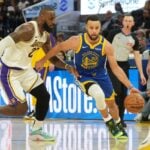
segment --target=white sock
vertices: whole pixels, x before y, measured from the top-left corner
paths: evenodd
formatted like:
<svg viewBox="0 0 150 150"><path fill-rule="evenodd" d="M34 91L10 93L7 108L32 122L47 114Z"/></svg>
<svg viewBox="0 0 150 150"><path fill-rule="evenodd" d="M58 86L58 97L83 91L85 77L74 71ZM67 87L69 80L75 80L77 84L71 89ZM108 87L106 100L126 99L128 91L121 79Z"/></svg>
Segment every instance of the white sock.
<svg viewBox="0 0 150 150"><path fill-rule="evenodd" d="M33 124L32 129L33 131L37 130L42 127L43 127L43 121L41 121L35 120Z"/></svg>
<svg viewBox="0 0 150 150"><path fill-rule="evenodd" d="M105 118L103 118L105 122L106 122L112 119L111 115L109 113L108 116Z"/></svg>

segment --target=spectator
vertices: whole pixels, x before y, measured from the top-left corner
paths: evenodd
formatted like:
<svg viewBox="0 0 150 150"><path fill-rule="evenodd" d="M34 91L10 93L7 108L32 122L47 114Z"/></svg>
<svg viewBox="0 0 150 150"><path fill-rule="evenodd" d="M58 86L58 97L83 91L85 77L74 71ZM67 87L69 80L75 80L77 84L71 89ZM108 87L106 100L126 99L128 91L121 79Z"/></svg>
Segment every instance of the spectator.
<svg viewBox="0 0 150 150"><path fill-rule="evenodd" d="M139 49L141 54L146 50L147 46L147 42L145 32L143 29L138 29L135 33L137 38L139 42Z"/></svg>
<svg viewBox="0 0 150 150"><path fill-rule="evenodd" d="M21 10L30 5L30 2L27 0L19 0L18 4L17 5L18 9L21 11L23 11Z"/></svg>
<svg viewBox="0 0 150 150"><path fill-rule="evenodd" d="M119 13L120 14L124 14L124 12L122 7L120 3L120 2L116 3L115 4L115 8L117 15Z"/></svg>
<svg viewBox="0 0 150 150"><path fill-rule="evenodd" d="M103 36L106 37L107 37L108 33L112 28L113 30L113 23L114 25L113 19L113 15L111 11L107 11L104 17L104 20L102 22L102 30L101 28Z"/></svg>
<svg viewBox="0 0 150 150"><path fill-rule="evenodd" d="M144 5L145 6L137 10L132 11L131 13L135 20L135 25L134 30L136 30L140 27L142 26L144 18L144 14L145 16L147 12L144 12L145 9L146 11L150 12L150 0L147 0Z"/></svg>

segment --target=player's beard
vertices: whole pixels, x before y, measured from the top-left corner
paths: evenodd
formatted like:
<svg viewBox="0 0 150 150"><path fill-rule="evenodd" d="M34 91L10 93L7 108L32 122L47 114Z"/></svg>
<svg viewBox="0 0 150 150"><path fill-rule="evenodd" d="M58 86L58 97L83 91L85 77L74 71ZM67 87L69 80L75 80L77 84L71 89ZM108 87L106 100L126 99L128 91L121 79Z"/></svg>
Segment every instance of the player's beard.
<svg viewBox="0 0 150 150"><path fill-rule="evenodd" d="M44 30L50 33L53 31L53 28L48 26L47 23L44 23L43 26Z"/></svg>
<svg viewBox="0 0 150 150"><path fill-rule="evenodd" d="M99 35L93 35L95 36L90 35L87 31L88 37L91 39L89 40L96 41L99 37Z"/></svg>

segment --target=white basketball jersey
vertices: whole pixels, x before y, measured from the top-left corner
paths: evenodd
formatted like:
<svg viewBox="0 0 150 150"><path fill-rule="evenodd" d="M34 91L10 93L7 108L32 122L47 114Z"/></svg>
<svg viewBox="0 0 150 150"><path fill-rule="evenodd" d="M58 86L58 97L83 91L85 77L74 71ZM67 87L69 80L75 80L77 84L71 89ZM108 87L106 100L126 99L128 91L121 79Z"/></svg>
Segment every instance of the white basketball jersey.
<svg viewBox="0 0 150 150"><path fill-rule="evenodd" d="M42 35L41 34L39 31L38 26L36 21L30 21L30 23L32 23L35 31L33 36L31 40L29 41L23 42L25 41L21 41L17 43L16 44L16 45L9 47L6 48L2 57L1 58L2 62L6 65L10 67L13 67L22 69L26 69L30 67L31 67L31 59L33 52L42 46L47 40L48 32L44 31ZM29 34L28 32L27 34Z"/></svg>

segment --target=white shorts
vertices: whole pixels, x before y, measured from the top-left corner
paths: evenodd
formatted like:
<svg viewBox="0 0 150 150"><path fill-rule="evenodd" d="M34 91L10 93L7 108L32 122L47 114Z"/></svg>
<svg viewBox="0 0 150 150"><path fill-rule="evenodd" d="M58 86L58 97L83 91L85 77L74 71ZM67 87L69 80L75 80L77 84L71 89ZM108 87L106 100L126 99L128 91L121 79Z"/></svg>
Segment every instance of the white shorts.
<svg viewBox="0 0 150 150"><path fill-rule="evenodd" d="M25 92L29 92L36 87L43 83L43 81L37 72L32 68L31 68L24 70L20 70L16 68L10 68L4 65L2 65L1 70L1 82L4 89L6 93L10 104L14 104L18 101L22 103L24 103L26 100Z"/></svg>

